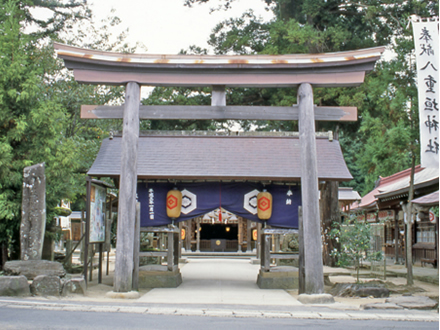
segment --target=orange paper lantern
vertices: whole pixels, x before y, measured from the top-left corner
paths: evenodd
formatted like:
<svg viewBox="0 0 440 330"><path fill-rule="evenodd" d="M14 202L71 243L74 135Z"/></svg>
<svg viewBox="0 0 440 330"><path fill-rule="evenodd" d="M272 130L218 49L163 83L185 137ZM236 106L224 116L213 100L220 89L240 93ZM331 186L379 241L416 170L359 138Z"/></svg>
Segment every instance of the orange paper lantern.
<svg viewBox="0 0 440 330"><path fill-rule="evenodd" d="M257 210L258 218L262 220L266 220L271 218L272 212L272 195L268 192L265 189L264 191L259 193L257 196Z"/></svg>
<svg viewBox="0 0 440 330"><path fill-rule="evenodd" d="M171 218L177 218L179 217L181 213L182 199L182 194L179 190L175 189L171 190L167 193L166 201L167 215L167 216Z"/></svg>

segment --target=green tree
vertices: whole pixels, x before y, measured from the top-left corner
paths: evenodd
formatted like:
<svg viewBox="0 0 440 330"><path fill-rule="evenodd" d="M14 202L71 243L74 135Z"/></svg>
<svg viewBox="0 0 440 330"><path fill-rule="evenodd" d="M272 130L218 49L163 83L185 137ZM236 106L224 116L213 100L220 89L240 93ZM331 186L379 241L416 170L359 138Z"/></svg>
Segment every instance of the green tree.
<svg viewBox="0 0 440 330"><path fill-rule="evenodd" d="M16 247L18 243L18 232L21 219L21 192L23 169L27 166L42 162L46 162L48 220L53 216L53 209L59 201L59 196L68 198L75 192L71 190L72 171L76 169L78 165L75 159L75 154L79 152L73 140L66 139L63 135L64 125L66 121L66 112L58 103L45 97L47 90L44 81L45 70L47 61L45 52L40 50L36 45L38 40L33 36L23 34L21 23L26 20L26 11L19 6L20 2L11 0L5 3L0 9L1 32L0 39L0 106L0 243ZM17 248L11 252L18 252Z"/></svg>
<svg viewBox="0 0 440 330"><path fill-rule="evenodd" d="M331 255L337 259L337 265L343 267L355 265L357 277L357 283L359 283L359 278L361 262L362 260L377 261L382 260L383 256L381 251L369 252L371 244L372 234L370 225L366 222L353 221L351 224L349 220L342 224L334 222L332 230L328 234L329 238L336 240L339 244L339 249L335 248L331 251Z"/></svg>
<svg viewBox="0 0 440 330"><path fill-rule="evenodd" d="M2 249L2 262L5 262L6 248L13 258L17 256L19 241L19 227L21 219L21 192L23 169L27 166L42 162L46 162L46 184L47 218L49 225L55 214L55 208L62 198L72 201L85 194L85 173L90 166L99 148L100 142L110 130L120 127L120 121L82 121L79 117L81 104L102 104L121 101L123 97L123 89L116 87L79 85L64 67L61 61L55 59L53 48L47 40L48 36L61 40L63 34L70 29L79 33L77 39L68 39L69 44L82 43L87 35L92 35L93 48L103 48L109 50L119 46L118 50L133 51L124 42L124 36L117 36L116 41L112 41L108 32L109 26L118 24L119 20L113 16L100 29L88 24L81 24L79 30L70 25L80 17L89 17L66 13L75 8L89 14L89 10L73 0L67 7L56 1L42 2L41 6L53 9L58 18L40 22L30 16L32 6L40 5L39 1L26 2L11 0L3 2L0 8L0 179L0 245ZM38 25L38 32L30 32L24 28L33 22Z"/></svg>

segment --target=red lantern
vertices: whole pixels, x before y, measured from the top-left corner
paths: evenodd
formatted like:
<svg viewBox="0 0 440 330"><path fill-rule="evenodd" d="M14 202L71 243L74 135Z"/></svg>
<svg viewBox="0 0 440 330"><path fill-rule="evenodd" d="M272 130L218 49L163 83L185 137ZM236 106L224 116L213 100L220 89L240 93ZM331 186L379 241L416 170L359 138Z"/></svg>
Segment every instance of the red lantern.
<svg viewBox="0 0 440 330"><path fill-rule="evenodd" d="M175 189L172 190L171 190L167 193L166 202L167 216L173 219L179 217L181 213L182 198L182 194L179 190Z"/></svg>
<svg viewBox="0 0 440 330"><path fill-rule="evenodd" d="M264 191L259 193L257 196L257 211L258 217L259 219L264 220L270 219L272 212L272 195L268 192L265 189Z"/></svg>

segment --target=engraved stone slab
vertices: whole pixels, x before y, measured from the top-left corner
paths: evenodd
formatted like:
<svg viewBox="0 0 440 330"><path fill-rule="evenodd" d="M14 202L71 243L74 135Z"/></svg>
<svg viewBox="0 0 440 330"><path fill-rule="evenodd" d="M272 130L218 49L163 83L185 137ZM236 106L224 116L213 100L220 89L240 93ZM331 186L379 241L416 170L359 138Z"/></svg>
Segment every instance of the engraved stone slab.
<svg viewBox="0 0 440 330"><path fill-rule="evenodd" d="M46 222L46 184L44 162L36 165L24 168L22 203L22 217L20 229L21 260L41 260Z"/></svg>

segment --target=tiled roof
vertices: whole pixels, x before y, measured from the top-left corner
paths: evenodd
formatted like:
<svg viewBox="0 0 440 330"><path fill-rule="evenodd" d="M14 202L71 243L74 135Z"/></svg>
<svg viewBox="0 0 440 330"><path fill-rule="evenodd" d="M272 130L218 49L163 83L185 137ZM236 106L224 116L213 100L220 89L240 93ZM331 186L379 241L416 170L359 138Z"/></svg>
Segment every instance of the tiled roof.
<svg viewBox="0 0 440 330"><path fill-rule="evenodd" d="M431 185L438 183L439 177L439 170L436 168L424 168L416 173L415 172L414 179L414 186L416 189L420 187ZM378 194L376 194L376 198L383 198L388 197L402 193L408 192L410 184L409 175L408 176L392 183L386 186L386 189L380 190Z"/></svg>
<svg viewBox="0 0 440 330"><path fill-rule="evenodd" d="M432 193L413 200L412 202L415 204L424 205L434 205L439 204L439 192L437 189L437 191Z"/></svg>
<svg viewBox="0 0 440 330"><path fill-rule="evenodd" d="M201 180L245 180L298 181L301 176L300 151L300 142L298 137L285 136L153 136L140 136L138 146L138 177L152 179ZM344 181L352 179L344 160L338 141L331 141L327 138L317 138L316 142L318 157L318 175L320 179ZM120 174L121 136L103 140L99 153L88 174L97 177L116 177Z"/></svg>
<svg viewBox="0 0 440 330"><path fill-rule="evenodd" d="M358 207L360 208L367 209L375 206L379 198L388 197L403 192L407 192L409 188L409 181L411 172L411 168L410 168L387 177L380 177L379 185L363 197ZM415 169L415 187L433 183L438 182L438 169L431 169L423 168L418 164Z"/></svg>
<svg viewBox="0 0 440 330"><path fill-rule="evenodd" d="M361 201L358 207L361 208L367 208L375 206L377 200L376 195L384 191L386 188L388 186L403 179L408 178L411 172L411 168L405 170L391 175L387 177L379 177L379 184L371 191L364 196L363 196ZM420 165L417 165L415 171L417 173L422 169Z"/></svg>

